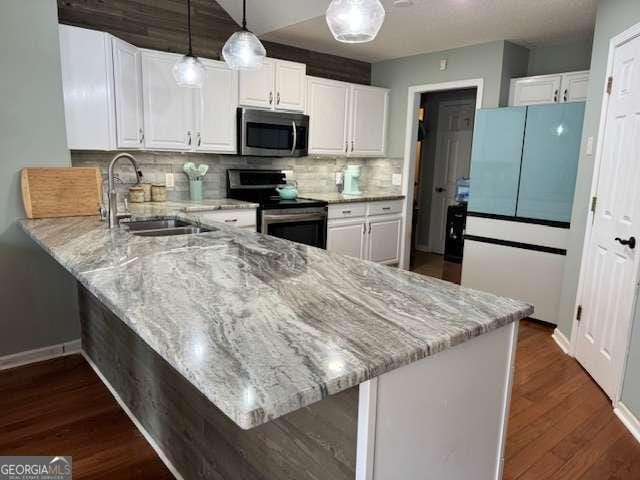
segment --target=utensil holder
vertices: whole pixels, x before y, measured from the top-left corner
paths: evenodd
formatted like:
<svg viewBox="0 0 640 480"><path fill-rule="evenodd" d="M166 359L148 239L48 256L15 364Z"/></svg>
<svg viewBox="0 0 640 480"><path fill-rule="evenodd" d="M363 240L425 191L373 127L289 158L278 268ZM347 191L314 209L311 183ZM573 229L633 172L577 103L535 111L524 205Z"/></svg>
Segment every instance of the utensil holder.
<svg viewBox="0 0 640 480"><path fill-rule="evenodd" d="M202 201L203 197L203 190L202 185L203 183L201 179L199 180L189 180L190 192L190 199L193 201Z"/></svg>

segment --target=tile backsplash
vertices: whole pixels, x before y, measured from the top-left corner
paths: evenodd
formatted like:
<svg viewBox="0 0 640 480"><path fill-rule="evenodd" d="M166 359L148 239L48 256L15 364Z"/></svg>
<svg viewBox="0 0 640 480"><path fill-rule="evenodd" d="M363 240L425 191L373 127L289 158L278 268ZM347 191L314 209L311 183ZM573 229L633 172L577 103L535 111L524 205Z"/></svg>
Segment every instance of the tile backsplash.
<svg viewBox="0 0 640 480"><path fill-rule="evenodd" d="M174 174L175 187L168 191L168 199L173 200L189 199L189 186L187 177L182 170L183 163L190 162L209 165L209 173L205 176L203 188L204 198L226 198L226 170L234 168L276 169L293 171L293 177L301 193L327 193L336 191L335 174L344 170L347 164L362 164L362 189L366 191L381 191L399 194L401 187L392 185L392 175L402 173L402 158L360 158L328 157L274 158L246 157L227 155L181 153L169 152L146 152L131 152L137 160L145 182L165 184L165 174L170 173ZM105 182L109 162L119 152L89 151L71 151L72 166L97 166L101 168ZM123 159L116 167L116 174L122 181L119 188L124 191L135 182L135 176L130 163Z"/></svg>

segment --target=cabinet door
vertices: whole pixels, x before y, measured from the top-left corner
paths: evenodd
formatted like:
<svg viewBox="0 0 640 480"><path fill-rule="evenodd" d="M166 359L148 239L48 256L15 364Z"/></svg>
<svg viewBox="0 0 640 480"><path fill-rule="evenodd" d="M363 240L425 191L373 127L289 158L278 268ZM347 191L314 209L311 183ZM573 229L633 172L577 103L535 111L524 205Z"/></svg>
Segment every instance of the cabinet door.
<svg viewBox="0 0 640 480"><path fill-rule="evenodd" d="M570 222L581 140L585 104L580 102L555 105L533 106L528 109L517 210L517 215L521 217L566 222Z"/></svg>
<svg viewBox="0 0 640 480"><path fill-rule="evenodd" d="M366 227L364 218L347 221L332 222L328 227L327 232L327 250L334 253L342 254L358 258L365 258L365 233Z"/></svg>
<svg viewBox="0 0 640 480"><path fill-rule="evenodd" d="M275 91L275 108L279 110L300 111L304 111L306 94L306 65L298 63L282 61L277 61L275 73L276 84Z"/></svg>
<svg viewBox="0 0 640 480"><path fill-rule="evenodd" d="M68 149L81 150L115 150L116 139L115 112L113 86L113 70L111 36L106 33L60 24L59 30L62 80Z"/></svg>
<svg viewBox="0 0 640 480"><path fill-rule="evenodd" d="M385 152L388 100L389 90L379 88L362 86L351 86L351 115L349 156L383 156Z"/></svg>
<svg viewBox="0 0 640 480"><path fill-rule="evenodd" d="M346 155L348 144L347 136L348 130L348 113L350 85L345 83L317 78L310 78L308 82L308 103L307 112L310 118L309 149L309 154Z"/></svg>
<svg viewBox="0 0 640 480"><path fill-rule="evenodd" d="M368 259L375 262L387 264L399 264L400 240L402 218L398 216L396 217L381 217L379 218L373 217L369 219L368 248Z"/></svg>
<svg viewBox="0 0 640 480"><path fill-rule="evenodd" d="M522 106L538 104L557 103L560 99L560 92L562 75L546 75L513 80L510 103L511 106Z"/></svg>
<svg viewBox="0 0 640 480"><path fill-rule="evenodd" d="M193 89L178 87L172 72L173 66L182 56L170 53L146 51L142 53L142 62L144 101L145 147L149 149L183 150L192 149L195 139L193 128Z"/></svg>
<svg viewBox="0 0 640 480"><path fill-rule="evenodd" d="M582 72L574 72L563 75L562 82L562 102L586 102L588 92L589 76L589 71Z"/></svg>
<svg viewBox="0 0 640 480"><path fill-rule="evenodd" d="M194 91L196 122L195 147L197 151L208 152L235 153L237 149L236 128L237 88L238 90L237 73L228 68L224 62L201 59L207 71L207 76L202 88Z"/></svg>
<svg viewBox="0 0 640 480"><path fill-rule="evenodd" d="M243 106L260 108L273 109L275 102L275 61L271 59L266 59L263 65L259 70L251 71L239 71L239 104Z"/></svg>
<svg viewBox="0 0 640 480"><path fill-rule="evenodd" d="M143 106L143 94L141 64L141 53L139 49L117 38L113 38L113 59L117 141L117 148L142 148L144 137Z"/></svg>
<svg viewBox="0 0 640 480"><path fill-rule="evenodd" d="M481 109L476 115L472 149L470 183L469 211L483 213L514 216L516 212L516 205L527 107L509 107L497 109Z"/></svg>

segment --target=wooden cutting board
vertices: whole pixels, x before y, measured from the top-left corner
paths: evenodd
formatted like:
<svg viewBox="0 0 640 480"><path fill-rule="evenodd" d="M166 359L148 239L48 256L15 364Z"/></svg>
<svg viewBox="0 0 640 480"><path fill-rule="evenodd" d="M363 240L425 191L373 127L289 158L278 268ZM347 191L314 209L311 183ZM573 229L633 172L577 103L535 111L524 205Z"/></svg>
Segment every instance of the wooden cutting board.
<svg viewBox="0 0 640 480"><path fill-rule="evenodd" d="M99 207L102 202L102 178L99 168L87 167L72 167L46 168L24 168L21 173L21 181L23 202L27 218L39 218L98 215Z"/></svg>

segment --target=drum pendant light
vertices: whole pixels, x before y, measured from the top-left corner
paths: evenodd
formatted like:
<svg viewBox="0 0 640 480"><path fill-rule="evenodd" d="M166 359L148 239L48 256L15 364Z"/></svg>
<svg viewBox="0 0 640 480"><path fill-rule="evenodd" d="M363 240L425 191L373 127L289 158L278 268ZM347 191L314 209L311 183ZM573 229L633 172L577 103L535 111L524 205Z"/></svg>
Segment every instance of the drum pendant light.
<svg viewBox="0 0 640 480"><path fill-rule="evenodd" d="M178 85L182 87L193 88L201 88L206 77L206 69L199 59L193 55L192 50L191 17L191 9L190 0L187 0L188 18L188 32L189 42L187 55L183 56L173 67L173 75Z"/></svg>
<svg viewBox="0 0 640 480"><path fill-rule="evenodd" d="M222 50L222 56L229 67L234 70L256 70L262 67L266 56L266 50L256 35L249 31L246 26L246 0L243 0L243 16L242 29L231 36L227 41Z"/></svg>

